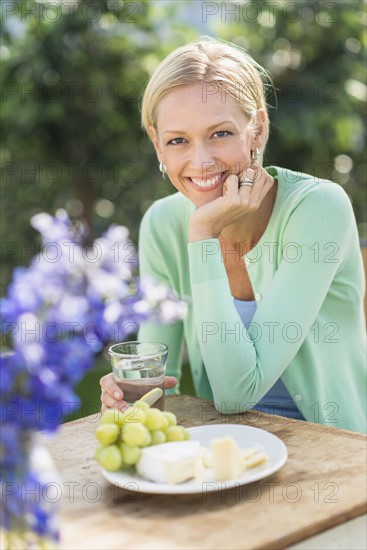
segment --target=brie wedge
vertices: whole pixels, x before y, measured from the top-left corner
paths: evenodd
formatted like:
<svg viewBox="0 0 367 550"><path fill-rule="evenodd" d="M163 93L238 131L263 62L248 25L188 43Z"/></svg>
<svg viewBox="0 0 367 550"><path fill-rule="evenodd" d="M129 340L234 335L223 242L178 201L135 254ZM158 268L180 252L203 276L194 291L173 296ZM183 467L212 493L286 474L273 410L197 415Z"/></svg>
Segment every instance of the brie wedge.
<svg viewBox="0 0 367 550"><path fill-rule="evenodd" d="M155 445L141 449L140 458L136 465L136 470L138 474L148 480L159 483L165 483L174 484L181 483L197 476L200 472L202 465L202 449L200 443L196 441L185 441L181 442L172 442Z"/></svg>

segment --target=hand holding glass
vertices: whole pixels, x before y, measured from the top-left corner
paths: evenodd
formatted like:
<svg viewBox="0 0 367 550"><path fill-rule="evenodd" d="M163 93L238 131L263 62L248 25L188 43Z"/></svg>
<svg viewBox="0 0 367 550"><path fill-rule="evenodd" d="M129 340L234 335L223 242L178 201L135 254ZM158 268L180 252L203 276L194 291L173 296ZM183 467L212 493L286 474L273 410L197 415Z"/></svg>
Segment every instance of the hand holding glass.
<svg viewBox="0 0 367 550"><path fill-rule="evenodd" d="M111 357L113 376L115 383L120 387L123 392L125 402L132 403L139 399L153 388L160 388L164 391L164 385L168 348L165 344L150 342L140 342L135 341L116 344L110 347L108 352ZM163 395L153 406L164 411L164 392Z"/></svg>

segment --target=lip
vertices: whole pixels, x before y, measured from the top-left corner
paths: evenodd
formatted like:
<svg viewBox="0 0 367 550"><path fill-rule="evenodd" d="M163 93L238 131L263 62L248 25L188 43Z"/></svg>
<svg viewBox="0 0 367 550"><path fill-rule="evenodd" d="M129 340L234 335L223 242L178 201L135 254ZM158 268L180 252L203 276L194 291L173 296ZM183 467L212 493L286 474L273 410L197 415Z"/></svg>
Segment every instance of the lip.
<svg viewBox="0 0 367 550"><path fill-rule="evenodd" d="M208 187L202 187L198 185L197 185L192 181L190 177L185 177L185 179L189 184L189 185L202 192L207 192L211 191L215 189L224 183L228 176L228 172L223 172L221 177L215 185ZM211 179L216 176L215 175L211 175L211 177L206 179Z"/></svg>

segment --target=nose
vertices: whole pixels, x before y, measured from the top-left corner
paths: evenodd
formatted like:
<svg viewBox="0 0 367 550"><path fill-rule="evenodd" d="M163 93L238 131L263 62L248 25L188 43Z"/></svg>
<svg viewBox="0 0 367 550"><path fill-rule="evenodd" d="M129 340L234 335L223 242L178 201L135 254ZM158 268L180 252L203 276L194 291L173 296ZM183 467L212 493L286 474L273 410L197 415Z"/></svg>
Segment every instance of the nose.
<svg viewBox="0 0 367 550"><path fill-rule="evenodd" d="M195 144L190 150L190 158L189 167L190 175L198 176L202 177L209 176L212 174L217 173L220 169L218 164L213 157L210 149L211 148L204 144Z"/></svg>

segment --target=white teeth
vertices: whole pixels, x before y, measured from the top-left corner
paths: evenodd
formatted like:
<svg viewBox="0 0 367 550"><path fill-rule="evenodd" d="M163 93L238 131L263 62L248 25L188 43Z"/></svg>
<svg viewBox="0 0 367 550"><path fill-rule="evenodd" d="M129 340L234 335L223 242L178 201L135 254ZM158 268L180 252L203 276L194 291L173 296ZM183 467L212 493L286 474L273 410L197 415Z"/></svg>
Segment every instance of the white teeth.
<svg viewBox="0 0 367 550"><path fill-rule="evenodd" d="M202 180L195 178L190 178L194 184L195 184L201 187L208 187L213 186L221 179L223 174L219 174L219 175L207 180Z"/></svg>

